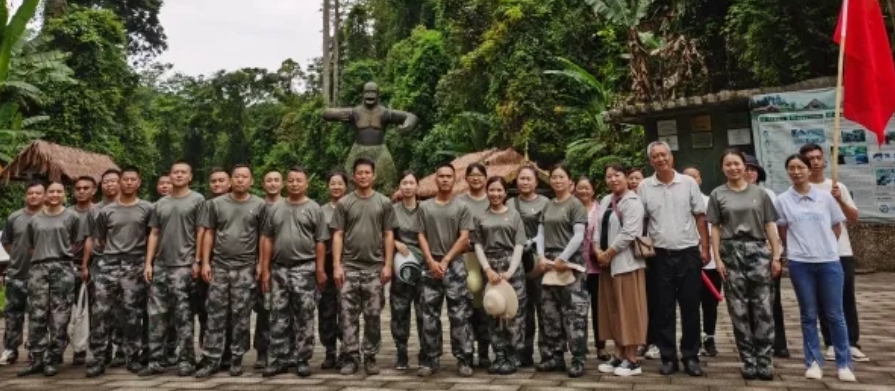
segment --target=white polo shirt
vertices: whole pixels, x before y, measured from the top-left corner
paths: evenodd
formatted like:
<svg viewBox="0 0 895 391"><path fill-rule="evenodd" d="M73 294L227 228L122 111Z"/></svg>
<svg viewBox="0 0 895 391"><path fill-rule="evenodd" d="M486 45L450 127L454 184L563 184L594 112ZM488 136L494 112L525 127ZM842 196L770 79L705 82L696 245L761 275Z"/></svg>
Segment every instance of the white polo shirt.
<svg viewBox="0 0 895 391"><path fill-rule="evenodd" d="M842 224L841 229L841 233L838 242L838 253L840 257L853 257L853 252L847 228L847 224ZM853 208L857 209L853 199L845 184L841 182L837 182L842 195L842 199L845 204ZM821 183L811 183L812 187L831 193L832 189L832 179L826 179ZM839 205L837 201L836 205Z"/></svg>
<svg viewBox="0 0 895 391"><path fill-rule="evenodd" d="M638 194L644 204L648 219L648 234L652 239L655 247L670 250L680 250L700 245L700 240L694 215L706 214L706 204L698 184L690 177L676 172L670 184L665 184L658 180L655 174L644 180L638 185Z"/></svg>
<svg viewBox="0 0 895 391"><path fill-rule="evenodd" d="M776 224L787 229L787 258L793 261L811 263L835 262L839 260L837 241L832 227L844 221L845 217L839 205L830 193L811 187L810 191L804 197L792 188L783 193L777 198L775 205L780 217Z"/></svg>

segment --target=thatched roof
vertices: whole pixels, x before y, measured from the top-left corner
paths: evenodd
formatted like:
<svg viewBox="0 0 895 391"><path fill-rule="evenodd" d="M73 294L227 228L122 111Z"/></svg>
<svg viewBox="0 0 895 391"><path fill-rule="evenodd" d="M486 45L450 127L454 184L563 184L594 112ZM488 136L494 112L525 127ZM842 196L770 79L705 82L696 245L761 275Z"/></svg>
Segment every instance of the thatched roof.
<svg viewBox="0 0 895 391"><path fill-rule="evenodd" d="M69 182L81 176L90 176L99 181L103 172L111 168L118 168L114 161L107 155L88 152L80 149L64 146L44 141L34 141L27 147L0 173L0 177L6 182L13 180L26 180L30 174L40 174L50 180Z"/></svg>
<svg viewBox="0 0 895 391"><path fill-rule="evenodd" d="M606 119L611 122L626 123L642 123L645 117L653 116L672 111L682 111L707 108L713 106L741 104L748 110L749 100L756 95L835 87L836 83L836 77L825 77L808 80L783 87L768 87L739 90L725 90L700 96L688 97L659 102L642 103L617 107L606 112Z"/></svg>
<svg viewBox="0 0 895 391"><path fill-rule="evenodd" d="M527 161L525 157L511 148L500 150L495 148L487 150L468 154L460 157L450 163L456 168L456 180L452 194L457 195L467 191L468 187L465 180L465 172L468 166L474 163L480 163L486 167L488 176L501 176L508 182L515 180L518 170L525 165L531 165L535 167L541 180L546 180L548 174L536 166L533 162ZM434 173L420 180L418 194L419 198L430 198L435 196L437 192L437 187ZM393 194L393 199L400 199L400 190L396 190Z"/></svg>

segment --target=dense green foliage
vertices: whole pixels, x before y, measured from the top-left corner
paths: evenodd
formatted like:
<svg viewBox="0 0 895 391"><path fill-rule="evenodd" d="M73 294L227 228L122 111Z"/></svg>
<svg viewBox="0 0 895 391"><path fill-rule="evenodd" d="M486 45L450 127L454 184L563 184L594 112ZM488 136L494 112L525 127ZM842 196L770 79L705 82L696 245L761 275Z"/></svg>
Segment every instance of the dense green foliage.
<svg viewBox="0 0 895 391"><path fill-rule="evenodd" d="M618 161L643 166L643 129L606 124L601 114L611 106L627 102L665 99L720 90L782 84L835 73L836 48L830 40L840 5L840 0L341 0L339 47L338 102L342 105L357 105L363 83L372 79L381 85L383 101L390 107L414 112L422 121L411 133L389 132L387 140L399 168L429 173L436 164L463 154L493 147L513 147L545 167L564 160L576 174L599 176L606 163ZM18 116L5 117L21 127L0 134L8 150L0 150L0 165L23 143L35 137L112 155L117 163L137 165L145 172L145 189L149 193L156 177L180 157L194 163L197 189L202 187L209 168L249 162L259 178L262 171L300 164L313 173L312 196L322 197L325 173L342 166L353 136L346 126L322 121L322 58L312 59L303 66L289 59L278 69L233 69L206 75L171 74L171 65L150 63L150 58L166 49L166 37L157 16L163 1L51 0L41 32L23 37L12 56L9 80L0 90L5 102L15 102ZM0 199L0 217L19 203L15 189L6 186ZM885 8L891 12L895 3L887 0ZM14 134L17 144L5 143ZM41 72L15 72L40 68Z"/></svg>

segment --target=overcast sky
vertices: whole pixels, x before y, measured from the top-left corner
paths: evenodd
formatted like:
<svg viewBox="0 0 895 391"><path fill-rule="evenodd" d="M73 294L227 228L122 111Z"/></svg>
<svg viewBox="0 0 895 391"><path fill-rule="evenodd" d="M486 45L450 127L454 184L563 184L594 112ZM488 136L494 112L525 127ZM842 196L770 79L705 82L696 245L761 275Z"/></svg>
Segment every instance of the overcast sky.
<svg viewBox="0 0 895 391"><path fill-rule="evenodd" d="M321 31L322 27L321 2L315 0L200 0L165 0L160 17L168 39L168 50L159 57L159 61L174 64L174 70L192 75L207 74L220 69L232 70L244 67L263 67L274 71L285 58L292 58L305 66L309 59L320 56L322 42Z"/></svg>

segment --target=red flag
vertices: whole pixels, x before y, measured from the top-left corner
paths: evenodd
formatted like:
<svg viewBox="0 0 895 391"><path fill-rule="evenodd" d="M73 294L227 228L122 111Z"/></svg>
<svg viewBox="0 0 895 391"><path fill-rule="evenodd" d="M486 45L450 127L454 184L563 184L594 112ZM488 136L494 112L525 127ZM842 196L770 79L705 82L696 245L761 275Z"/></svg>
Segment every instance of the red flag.
<svg viewBox="0 0 895 391"><path fill-rule="evenodd" d="M860 124L877 135L877 139L880 144L884 143L885 127L895 112L895 65L880 5L878 0L844 0L843 9L833 39L837 44L841 44L843 23L845 18L845 49L843 87L843 113L844 117Z"/></svg>

